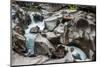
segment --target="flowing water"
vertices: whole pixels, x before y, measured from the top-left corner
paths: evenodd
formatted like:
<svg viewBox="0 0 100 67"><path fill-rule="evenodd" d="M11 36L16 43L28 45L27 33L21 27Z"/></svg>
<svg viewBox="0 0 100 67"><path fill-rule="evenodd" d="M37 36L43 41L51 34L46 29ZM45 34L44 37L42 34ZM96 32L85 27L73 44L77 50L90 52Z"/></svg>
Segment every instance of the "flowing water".
<svg viewBox="0 0 100 67"><path fill-rule="evenodd" d="M29 54L34 54L34 41L37 35L36 33L30 33L30 29L37 26L41 29L39 30L43 30L44 28L44 21L40 22L35 22L33 16L35 13L33 12L29 12L30 18L31 16L31 21L32 21L30 25L29 24L28 29L25 30L26 43L26 45L28 49L28 54L31 53Z"/></svg>
<svg viewBox="0 0 100 67"><path fill-rule="evenodd" d="M27 48L29 49L28 53L33 54L34 54L34 44L35 46L34 42L37 36L37 34L35 33L30 33L30 29L37 26L41 29L39 30L43 30L45 25L44 26L44 21L40 22L35 22L33 16L35 13L36 12L29 12L29 14L31 18L32 22L31 23L28 27L29 28L25 30L26 44ZM83 52L79 49L74 47L75 49L73 53L75 56L78 52L81 56L82 61L84 59L86 59L86 56L84 52ZM49 19L50 19L50 18L49 17Z"/></svg>
<svg viewBox="0 0 100 67"><path fill-rule="evenodd" d="M87 57L85 53L80 49L76 47L72 46L69 48L74 48L74 52L73 50L72 55L76 56L79 57L80 57L81 60L85 60ZM79 55L79 56L78 56L78 55Z"/></svg>

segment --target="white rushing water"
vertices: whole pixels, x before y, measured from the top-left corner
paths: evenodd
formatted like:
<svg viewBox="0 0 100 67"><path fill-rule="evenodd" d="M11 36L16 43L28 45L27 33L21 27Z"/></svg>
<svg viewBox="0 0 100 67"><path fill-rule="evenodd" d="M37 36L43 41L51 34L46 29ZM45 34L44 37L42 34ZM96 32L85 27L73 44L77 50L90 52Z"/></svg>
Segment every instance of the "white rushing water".
<svg viewBox="0 0 100 67"><path fill-rule="evenodd" d="M76 47L72 46L70 46L70 48L74 48L74 52L73 50L72 55L77 56L78 53L79 55L81 59L81 60L85 60L87 57L85 53L80 49Z"/></svg>
<svg viewBox="0 0 100 67"><path fill-rule="evenodd" d="M31 28L38 26L40 28L40 30L43 30L45 25L44 25L44 22L45 20L42 21L42 22L36 22L34 21L34 17L33 16L35 14L35 12L28 12L29 15L30 15L31 20L32 21L31 24L28 26L28 29L25 30L25 37L26 37L26 45L28 49L28 54L34 54L34 46L35 45L34 42L36 38L38 36L36 33L30 33ZM85 53L83 51L75 47L72 48L76 49L72 52L73 55L76 55L79 54L80 55L80 57L82 60L85 60L86 59L86 56ZM36 13L36 14L42 15L40 13ZM48 19L52 19L52 18L48 18ZM54 18L54 17L53 17Z"/></svg>
<svg viewBox="0 0 100 67"><path fill-rule="evenodd" d="M37 26L41 29L39 30L43 30L44 28L44 21L42 22L35 22L33 16L35 13L33 12L29 12L30 18L31 16L31 21L32 21L30 25L29 24L28 29L25 30L26 43L26 45L28 49L28 54L31 53L29 54L34 54L34 41L37 35L38 34L32 33L30 33L30 29Z"/></svg>

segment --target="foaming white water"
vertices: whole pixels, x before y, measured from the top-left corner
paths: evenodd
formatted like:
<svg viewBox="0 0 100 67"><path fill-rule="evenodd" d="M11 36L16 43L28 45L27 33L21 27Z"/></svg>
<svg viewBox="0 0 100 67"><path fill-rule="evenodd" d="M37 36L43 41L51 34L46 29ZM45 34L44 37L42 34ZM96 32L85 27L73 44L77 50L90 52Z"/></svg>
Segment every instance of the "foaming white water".
<svg viewBox="0 0 100 67"><path fill-rule="evenodd" d="M29 28L25 30L26 34L29 33L31 28L34 27L38 26L40 29L41 30L43 30L45 25L44 26L44 21L40 22L35 22L33 16L35 13L36 12L31 12L30 15L32 23L27 27Z"/></svg>
<svg viewBox="0 0 100 67"><path fill-rule="evenodd" d="M28 53L33 54L34 54L34 41L37 35L38 34L32 33L30 33L30 29L37 26L41 29L39 30L43 30L44 28L44 21L42 22L35 22L33 16L35 13L34 12L30 12L29 14L31 18L31 22L32 21L30 25L29 24L28 29L25 30L26 43L27 48L29 49Z"/></svg>
<svg viewBox="0 0 100 67"><path fill-rule="evenodd" d="M80 49L76 47L72 46L69 48L74 48L74 51L71 53L76 56L78 53L80 56L81 60L85 60L87 57L85 53Z"/></svg>

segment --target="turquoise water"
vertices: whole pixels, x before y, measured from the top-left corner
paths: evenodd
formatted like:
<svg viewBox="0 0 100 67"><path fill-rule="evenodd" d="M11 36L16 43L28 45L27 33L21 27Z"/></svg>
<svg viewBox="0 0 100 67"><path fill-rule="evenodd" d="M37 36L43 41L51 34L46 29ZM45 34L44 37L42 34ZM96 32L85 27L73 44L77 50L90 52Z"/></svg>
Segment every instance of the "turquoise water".
<svg viewBox="0 0 100 67"><path fill-rule="evenodd" d="M35 46L34 41L36 37L38 35L34 33L30 33L30 29L37 26L41 29L39 30L43 30L44 28L44 22L37 22L37 24L34 20L33 16L34 12L30 12L29 14L31 18L32 22L31 23L28 27L29 28L25 30L26 43L26 45L29 51L29 53L34 54L34 44Z"/></svg>
<svg viewBox="0 0 100 67"><path fill-rule="evenodd" d="M72 55L77 56L75 57L80 57L81 60L85 60L87 57L85 53L80 49L76 47L72 46L70 46L70 48L74 48L74 52L73 50Z"/></svg>

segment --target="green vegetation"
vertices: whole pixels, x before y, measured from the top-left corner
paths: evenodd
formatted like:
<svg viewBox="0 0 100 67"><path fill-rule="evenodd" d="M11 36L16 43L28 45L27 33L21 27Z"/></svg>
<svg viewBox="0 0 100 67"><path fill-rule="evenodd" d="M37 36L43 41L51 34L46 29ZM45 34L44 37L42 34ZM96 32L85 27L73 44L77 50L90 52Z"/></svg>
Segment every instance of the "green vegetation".
<svg viewBox="0 0 100 67"><path fill-rule="evenodd" d="M68 5L68 9L72 10L76 10L77 8L77 6L75 5L70 5L72 4Z"/></svg>

